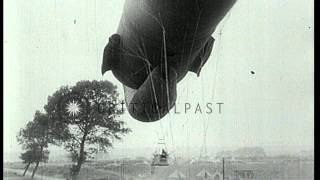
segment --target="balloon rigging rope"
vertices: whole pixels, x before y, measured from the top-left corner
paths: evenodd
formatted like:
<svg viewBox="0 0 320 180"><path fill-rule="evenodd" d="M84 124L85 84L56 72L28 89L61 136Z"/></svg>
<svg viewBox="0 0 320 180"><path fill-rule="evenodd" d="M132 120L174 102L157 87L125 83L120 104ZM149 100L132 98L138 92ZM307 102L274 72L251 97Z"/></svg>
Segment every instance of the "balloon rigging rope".
<svg viewBox="0 0 320 180"><path fill-rule="evenodd" d="M160 115L159 105L157 100L156 93L153 80L151 74L151 70L149 60L148 62L148 72L151 77L150 76L151 80L151 84L153 93L153 95L155 102L158 116L159 120L161 116ZM141 10L145 11L150 17L152 17L162 28L162 23L154 16L149 12L146 10L141 8ZM163 126L161 122L160 123L161 133L164 138L164 135ZM142 40L143 49L144 47L144 53L145 51L146 53L146 49L144 44ZM144 56L147 57L145 53L144 54ZM142 7L141 5L140 7Z"/></svg>
<svg viewBox="0 0 320 180"><path fill-rule="evenodd" d="M221 59L220 55L221 57L221 52L223 47L222 47L221 43L222 39L222 33L226 22L229 18L231 14L229 11L228 13L225 20L224 21L221 28L220 29L219 35L220 37L218 46L219 46L217 54L217 59L215 69L216 76L215 74L213 85L212 100L214 101L215 99L216 91L218 73L218 68L220 58Z"/></svg>
<svg viewBox="0 0 320 180"><path fill-rule="evenodd" d="M223 23L221 29L220 27L219 37L220 35L219 43L218 47L219 46L217 54L217 59L215 69L215 75L213 83L212 100L214 100L216 92L217 81L218 71L218 62L220 58L222 47L221 43L222 37L222 31L225 25L226 20L229 19L230 15L230 13L228 13L226 19ZM200 159L202 155L203 150L205 154L205 156L207 156L206 141L207 134L209 126L209 117L207 117L207 121L206 122L204 118L203 124L204 130L203 129L204 134L203 134L204 136L202 149L200 155ZM203 79L201 79L202 89L202 98L204 98L203 87Z"/></svg>
<svg viewBox="0 0 320 180"><path fill-rule="evenodd" d="M166 48L165 33L165 29L161 21L159 21L159 19L144 9L141 10L143 10L150 16L159 24L162 29L163 35L164 50L165 66L166 80L166 84L168 107L168 112L170 109L170 102L169 95L168 80L167 63ZM159 120L160 118L160 114L158 101L156 95L154 84L152 77L150 77L151 79L151 84L154 98L157 110L158 116ZM162 124L160 121L161 132L162 130L162 136L165 137ZM150 63L148 63L148 71L150 76L151 76L151 72ZM171 122L170 120L170 124L172 140L173 141L172 131ZM144 47L144 43L142 41L143 45ZM161 67L162 65L162 60L161 62Z"/></svg>
<svg viewBox="0 0 320 180"><path fill-rule="evenodd" d="M166 49L166 33L165 28L161 20L161 17L159 12L159 17L160 21L159 22L161 26L162 30L163 47L164 59L165 72L166 84L166 88L167 102L168 114L170 119L169 124L171 138L173 149L175 150L174 138L173 136L172 123L172 119L170 115L170 104L169 87L168 70L167 52ZM175 157L175 163L177 160L175 155Z"/></svg>

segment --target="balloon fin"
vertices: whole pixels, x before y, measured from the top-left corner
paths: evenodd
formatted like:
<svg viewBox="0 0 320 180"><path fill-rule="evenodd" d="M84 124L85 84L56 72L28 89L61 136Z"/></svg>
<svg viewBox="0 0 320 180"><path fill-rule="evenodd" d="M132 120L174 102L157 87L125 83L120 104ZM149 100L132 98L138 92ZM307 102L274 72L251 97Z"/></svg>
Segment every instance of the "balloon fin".
<svg viewBox="0 0 320 180"><path fill-rule="evenodd" d="M109 39L109 41L104 50L102 66L101 67L101 73L103 74L108 71L110 70L119 62L120 58L120 42L121 40L120 35L116 34L113 34Z"/></svg>

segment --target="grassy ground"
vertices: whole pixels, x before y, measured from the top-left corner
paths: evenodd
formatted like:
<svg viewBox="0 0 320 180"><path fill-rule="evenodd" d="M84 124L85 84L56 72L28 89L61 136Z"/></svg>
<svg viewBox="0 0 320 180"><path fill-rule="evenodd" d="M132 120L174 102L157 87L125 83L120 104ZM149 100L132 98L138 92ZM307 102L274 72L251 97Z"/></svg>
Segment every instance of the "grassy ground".
<svg viewBox="0 0 320 180"><path fill-rule="evenodd" d="M36 173L36 176L40 178L40 180L42 176L44 178L57 179L66 179L67 176L69 172L70 166L71 165L62 165L64 164L59 165L45 164L41 163L43 164L40 164ZM78 179L79 180L106 180L104 179L113 180L119 180L119 175L118 173L107 170L101 170L90 167L86 165L83 165L79 174ZM24 178L20 175L18 174L22 174L24 169L25 165L21 163L12 163L10 164L4 164L4 168L8 169L6 170L12 170L6 172L7 174L5 179L15 179L19 180L21 179L25 180L29 180L28 178L22 179ZM35 165L31 165L27 173L27 176L30 176ZM15 173L18 172L20 173Z"/></svg>
<svg viewBox="0 0 320 180"><path fill-rule="evenodd" d="M3 174L3 179L6 180L31 180L31 178L24 177L20 175L16 174L18 173L8 171L4 171Z"/></svg>

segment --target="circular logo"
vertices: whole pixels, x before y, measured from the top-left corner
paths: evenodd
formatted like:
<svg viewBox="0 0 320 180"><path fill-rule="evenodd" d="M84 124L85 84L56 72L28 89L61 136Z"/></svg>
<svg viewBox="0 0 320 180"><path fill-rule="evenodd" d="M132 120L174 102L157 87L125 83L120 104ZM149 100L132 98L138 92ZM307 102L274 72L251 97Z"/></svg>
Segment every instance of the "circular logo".
<svg viewBox="0 0 320 180"><path fill-rule="evenodd" d="M74 92L72 92L63 96L59 102L58 107L58 112L62 120L80 120L83 116L88 114L89 112L89 103L88 99L78 93Z"/></svg>

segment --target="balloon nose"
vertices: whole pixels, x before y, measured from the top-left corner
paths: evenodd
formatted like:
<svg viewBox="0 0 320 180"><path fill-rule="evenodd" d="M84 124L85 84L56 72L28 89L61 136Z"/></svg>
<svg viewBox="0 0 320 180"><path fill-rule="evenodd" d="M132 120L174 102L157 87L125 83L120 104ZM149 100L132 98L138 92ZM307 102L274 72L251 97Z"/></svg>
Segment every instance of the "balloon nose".
<svg viewBox="0 0 320 180"><path fill-rule="evenodd" d="M131 97L127 102L127 107L129 112L131 116L137 120L144 122L153 122L159 120L165 116L175 104L177 92L176 91L177 77L177 73L173 68L169 68L167 73L168 77L163 73L159 67L156 67L151 73L142 85L136 90L131 94L126 94L127 97Z"/></svg>

